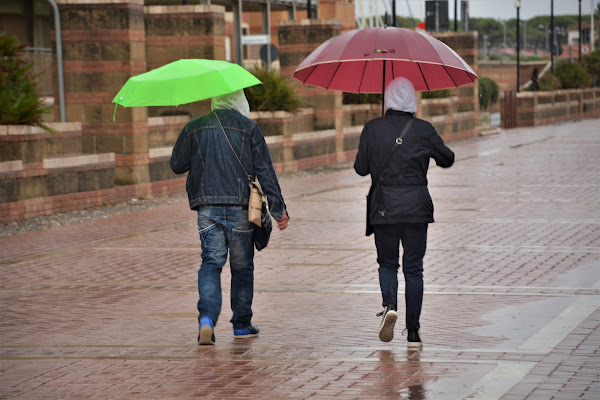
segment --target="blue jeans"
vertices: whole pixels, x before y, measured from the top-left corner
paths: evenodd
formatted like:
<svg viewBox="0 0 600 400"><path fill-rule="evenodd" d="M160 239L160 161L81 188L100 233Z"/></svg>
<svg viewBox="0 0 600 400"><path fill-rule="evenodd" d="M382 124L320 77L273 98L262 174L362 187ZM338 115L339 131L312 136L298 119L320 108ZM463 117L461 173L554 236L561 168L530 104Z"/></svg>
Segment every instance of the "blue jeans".
<svg viewBox="0 0 600 400"><path fill-rule="evenodd" d="M428 223L399 223L397 224L374 224L375 243L377 250L377 261L379 265L379 279L382 296L382 305L397 304L399 257L399 247L401 242L403 248L402 267L405 283L406 328L410 330L418 330L420 326L420 317L423 299L423 260L426 248Z"/></svg>
<svg viewBox="0 0 600 400"><path fill-rule="evenodd" d="M198 285L199 299L197 305L199 313L198 319L208 315L216 325L222 306L221 277L221 271L227 260L228 252L231 274L231 283L230 298L233 315L231 321L234 329L246 328L251 324L252 312L254 269L253 259L254 255L253 232L252 224L248 220L247 206L220 206L211 205L199 207L198 212L198 226L202 252L202 263L198 273Z"/></svg>

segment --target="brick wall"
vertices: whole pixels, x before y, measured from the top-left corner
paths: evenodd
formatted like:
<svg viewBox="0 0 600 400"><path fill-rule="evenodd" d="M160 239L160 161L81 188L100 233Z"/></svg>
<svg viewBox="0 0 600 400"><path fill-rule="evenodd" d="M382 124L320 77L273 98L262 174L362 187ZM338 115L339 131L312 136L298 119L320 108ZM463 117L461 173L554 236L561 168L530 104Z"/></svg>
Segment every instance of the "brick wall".
<svg viewBox="0 0 600 400"><path fill-rule="evenodd" d="M478 113L473 110L465 110L461 108L459 96L453 96L446 98L420 100L417 116L421 118L427 120L433 125L440 136L447 142L455 140L460 140L478 136L480 132L479 127Z"/></svg>
<svg viewBox="0 0 600 400"><path fill-rule="evenodd" d="M478 85L476 84L466 85L452 90L453 97L444 99L421 100L418 114L432 123L445 140L464 139L479 136L479 114ZM444 32L433 34L437 39L443 42L454 50L474 71L480 75L478 61L478 32ZM442 114L434 112L440 106L446 110Z"/></svg>
<svg viewBox="0 0 600 400"><path fill-rule="evenodd" d="M102 203L112 197L110 193L114 186L115 154L109 153L85 154L81 152L83 145L83 136L80 123L51 123L50 126L59 133L51 134L38 127L30 126L0 126L0 221L8 221L61 211L68 211Z"/></svg>
<svg viewBox="0 0 600 400"><path fill-rule="evenodd" d="M146 108L119 109L117 113L117 122L112 121L114 107L111 103L114 96L129 77L146 71L144 12L143 0L58 0L62 30L66 115L67 121L80 122L83 136L83 154L114 153L115 160L114 181L116 185L140 184L149 182L148 161L148 133Z"/></svg>
<svg viewBox="0 0 600 400"><path fill-rule="evenodd" d="M167 6L145 6L144 11L144 16L146 35L146 48L147 70L151 70L179 59L207 59L222 60L226 59L225 48L225 8L217 5L169 5ZM200 115L211 110L208 102L204 101L182 105L178 108L178 112ZM148 113L151 117L163 115L167 112L172 112L172 107L148 107Z"/></svg>
<svg viewBox="0 0 600 400"><path fill-rule="evenodd" d="M482 77L487 77L493 80L499 85L500 93L504 92L506 90L516 90L516 62L512 61L479 61L479 69L478 74ZM529 61L520 63L519 74L521 88L528 82L534 69L537 68L540 75L548 63L547 61Z"/></svg>
<svg viewBox="0 0 600 400"><path fill-rule="evenodd" d="M600 117L600 89L595 88L591 89L576 89L551 91L523 92L516 94L515 102L516 107L511 110L505 107L505 98L503 95L500 100L501 104L503 126L508 127L506 119L510 118L509 113L514 115L515 127L523 127L538 126L571 120L578 120L584 118L596 118Z"/></svg>
<svg viewBox="0 0 600 400"><path fill-rule="evenodd" d="M146 107L117 108L116 123L112 121L114 107L112 99L129 77L181 57L224 58L225 28L224 9L219 6L184 5L170 6L144 6L143 0L58 0L63 28L63 49L68 124L55 124L58 135L51 135L38 128L8 127L0 132L0 222L100 205L105 202L125 200L134 197L149 197L184 191L186 178L172 173L169 167L171 149L181 129L189 119L187 115L161 116L161 111L153 110L150 118ZM380 105L343 105L341 93L303 86L290 78L294 68L318 45L345 29L336 19L280 21L278 33L282 73L305 99L307 108L296 114L281 112L251 114L264 132L276 170L296 170L351 160L355 155L361 130L365 122L380 115ZM421 104L420 113L430 118L446 139L461 138L476 134L473 114L478 112L475 88L458 88L453 99ZM476 58L475 40L468 34L459 37L451 36L444 37L468 63L470 57ZM209 101L194 104L193 114L199 115L209 111ZM433 114L441 106L451 118ZM348 7L344 2L330 2L332 7Z"/></svg>

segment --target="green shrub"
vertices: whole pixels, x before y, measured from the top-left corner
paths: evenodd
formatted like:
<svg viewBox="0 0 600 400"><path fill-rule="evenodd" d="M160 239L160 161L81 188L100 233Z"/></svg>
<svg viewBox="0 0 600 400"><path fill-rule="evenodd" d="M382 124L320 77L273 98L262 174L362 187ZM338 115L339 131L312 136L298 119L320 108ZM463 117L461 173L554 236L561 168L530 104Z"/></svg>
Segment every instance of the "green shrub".
<svg viewBox="0 0 600 400"><path fill-rule="evenodd" d="M451 93L450 89L440 89L442 90L428 91L430 92L425 91L421 93L421 97L422 99L426 99L445 98L450 97Z"/></svg>
<svg viewBox="0 0 600 400"><path fill-rule="evenodd" d="M548 71L540 78L538 82L540 91L550 91L557 90L561 88L561 82L559 78L552 74Z"/></svg>
<svg viewBox="0 0 600 400"><path fill-rule="evenodd" d="M478 82L479 92L479 99L480 109L485 110L491 105L496 104L498 100L499 94L499 87L495 81L490 78L486 77L481 77Z"/></svg>
<svg viewBox="0 0 600 400"><path fill-rule="evenodd" d="M586 71L590 74L592 82L591 83L592 86L596 87L600 86L600 50L596 50L591 53L582 57L582 64Z"/></svg>
<svg viewBox="0 0 600 400"><path fill-rule="evenodd" d="M24 46L19 45L17 39L4 33L0 33L0 125L37 125L51 132L55 132L43 124L43 116L52 108L44 105L34 80L35 76L31 72L33 64L24 58Z"/></svg>
<svg viewBox="0 0 600 400"><path fill-rule="evenodd" d="M382 104L382 94L364 93L357 93L343 92L343 104Z"/></svg>
<svg viewBox="0 0 600 400"><path fill-rule="evenodd" d="M297 112L303 105L303 101L288 84L286 80L275 70L270 71L264 68L257 68L253 73L262 83L262 85L257 85L244 89L251 111L280 111Z"/></svg>
<svg viewBox="0 0 600 400"><path fill-rule="evenodd" d="M591 81L591 77L590 75L581 64L575 63L570 63L567 61L560 61L555 68L555 75L561 80L561 86L563 89L586 88L590 86Z"/></svg>

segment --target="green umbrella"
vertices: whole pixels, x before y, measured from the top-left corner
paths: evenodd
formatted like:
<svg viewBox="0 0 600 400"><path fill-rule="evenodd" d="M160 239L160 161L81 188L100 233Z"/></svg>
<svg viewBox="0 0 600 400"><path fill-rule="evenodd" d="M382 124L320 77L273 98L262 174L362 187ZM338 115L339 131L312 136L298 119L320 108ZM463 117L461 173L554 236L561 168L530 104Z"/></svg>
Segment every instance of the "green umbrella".
<svg viewBox="0 0 600 400"><path fill-rule="evenodd" d="M241 89L262 83L256 77L239 65L225 61L200 59L182 59L147 72L130 78L113 99L116 115L116 109L119 104L124 107L145 106L176 106L234 92Z"/></svg>

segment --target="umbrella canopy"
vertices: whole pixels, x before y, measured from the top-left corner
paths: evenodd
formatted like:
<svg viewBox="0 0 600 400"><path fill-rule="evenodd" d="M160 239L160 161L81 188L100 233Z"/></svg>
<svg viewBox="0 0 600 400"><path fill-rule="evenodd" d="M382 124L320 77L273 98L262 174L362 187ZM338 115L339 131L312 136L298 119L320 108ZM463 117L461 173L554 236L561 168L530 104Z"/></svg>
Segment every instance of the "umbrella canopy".
<svg viewBox="0 0 600 400"><path fill-rule="evenodd" d="M478 77L468 64L446 44L428 35L410 29L387 27L358 29L333 37L319 46L294 71L293 77L306 84L327 89L358 93L382 93L389 82L398 77L405 77L410 80L417 91L429 91L456 87L474 82Z"/></svg>
<svg viewBox="0 0 600 400"><path fill-rule="evenodd" d="M176 106L201 100L229 93L261 83L256 77L239 65L225 61L200 59L182 59L147 72L130 78L120 90L113 100L116 108L119 104L125 107L140 106Z"/></svg>

